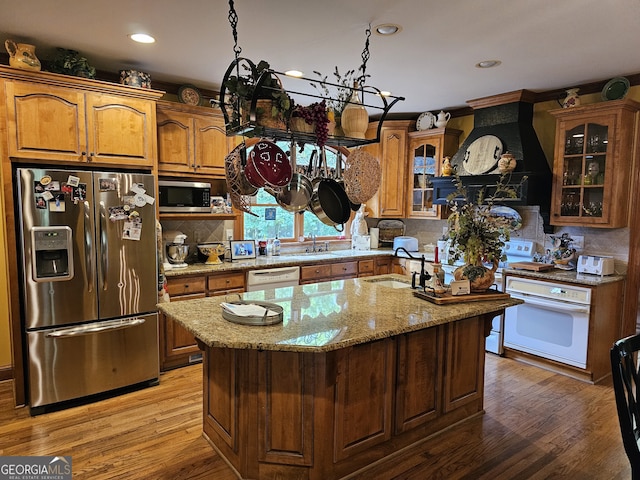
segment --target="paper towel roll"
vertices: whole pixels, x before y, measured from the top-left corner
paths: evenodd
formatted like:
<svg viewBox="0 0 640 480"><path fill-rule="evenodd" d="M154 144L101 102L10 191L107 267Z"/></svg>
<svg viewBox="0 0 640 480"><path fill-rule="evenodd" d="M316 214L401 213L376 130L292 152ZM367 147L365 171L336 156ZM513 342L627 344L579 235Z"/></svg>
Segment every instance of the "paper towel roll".
<svg viewBox="0 0 640 480"><path fill-rule="evenodd" d="M378 248L379 242L379 228L374 227L369 229L370 241L370 249L374 249Z"/></svg>

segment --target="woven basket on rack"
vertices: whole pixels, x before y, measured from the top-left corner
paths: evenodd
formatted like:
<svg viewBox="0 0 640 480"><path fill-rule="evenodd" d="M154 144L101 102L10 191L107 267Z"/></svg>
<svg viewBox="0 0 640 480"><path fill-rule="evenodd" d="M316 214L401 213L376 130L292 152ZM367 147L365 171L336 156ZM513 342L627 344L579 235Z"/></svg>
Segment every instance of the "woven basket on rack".
<svg viewBox="0 0 640 480"><path fill-rule="evenodd" d="M291 132L310 133L315 133L315 122L311 124L306 123L304 119L300 117L291 117L289 124Z"/></svg>
<svg viewBox="0 0 640 480"><path fill-rule="evenodd" d="M258 99L256 103L256 125L262 126L275 129L286 130L286 123L283 115L280 111L273 117L273 100L267 99ZM250 122L250 106L249 102L243 102L241 106L243 122Z"/></svg>
<svg viewBox="0 0 640 480"><path fill-rule="evenodd" d="M250 198L248 195L244 195L242 192L246 191L247 183L242 170L241 152L246 146L244 142L234 148L225 158L225 178L227 187L233 207L243 212L251 213Z"/></svg>
<svg viewBox="0 0 640 480"><path fill-rule="evenodd" d="M379 188L381 180L381 168L379 162L374 156L362 149L357 149L350 153L345 162L345 167L343 175L345 186L345 190L349 198L353 203L360 204L364 203L370 199L375 195Z"/></svg>

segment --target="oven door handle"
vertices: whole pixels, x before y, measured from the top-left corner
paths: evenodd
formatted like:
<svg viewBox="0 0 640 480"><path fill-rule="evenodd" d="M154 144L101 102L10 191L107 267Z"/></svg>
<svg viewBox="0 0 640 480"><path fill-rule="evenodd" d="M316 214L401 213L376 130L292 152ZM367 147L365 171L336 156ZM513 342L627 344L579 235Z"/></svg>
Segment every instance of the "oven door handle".
<svg viewBox="0 0 640 480"><path fill-rule="evenodd" d="M577 313L589 313L590 306L563 303L550 300L540 299L525 295L519 295L509 292L508 292L512 298L523 300L527 304L536 306L550 310Z"/></svg>

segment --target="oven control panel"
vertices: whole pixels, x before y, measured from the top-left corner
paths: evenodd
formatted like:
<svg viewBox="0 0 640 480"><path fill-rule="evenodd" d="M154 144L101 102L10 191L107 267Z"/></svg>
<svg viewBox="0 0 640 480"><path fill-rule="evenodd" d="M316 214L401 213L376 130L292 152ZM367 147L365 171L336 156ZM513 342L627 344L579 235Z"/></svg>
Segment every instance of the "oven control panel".
<svg viewBox="0 0 640 480"><path fill-rule="evenodd" d="M507 293L518 293L537 297L545 299L552 299L581 304L589 305L591 298L591 289L587 287L582 287L549 282L526 278L513 277L509 276L506 281L506 289Z"/></svg>

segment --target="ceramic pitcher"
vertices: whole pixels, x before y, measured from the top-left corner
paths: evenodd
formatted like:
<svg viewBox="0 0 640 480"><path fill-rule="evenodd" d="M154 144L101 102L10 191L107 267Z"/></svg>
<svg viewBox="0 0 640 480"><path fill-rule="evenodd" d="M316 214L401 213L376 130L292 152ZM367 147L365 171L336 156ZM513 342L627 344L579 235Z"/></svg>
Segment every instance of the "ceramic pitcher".
<svg viewBox="0 0 640 480"><path fill-rule="evenodd" d="M9 63L11 67L34 71L41 71L41 64L35 54L35 46L33 45L22 43L17 43L12 40L8 39L5 42L6 49L10 56Z"/></svg>
<svg viewBox="0 0 640 480"><path fill-rule="evenodd" d="M435 125L437 128L441 128L445 127L450 119L451 116L449 112L440 111L435 121Z"/></svg>

